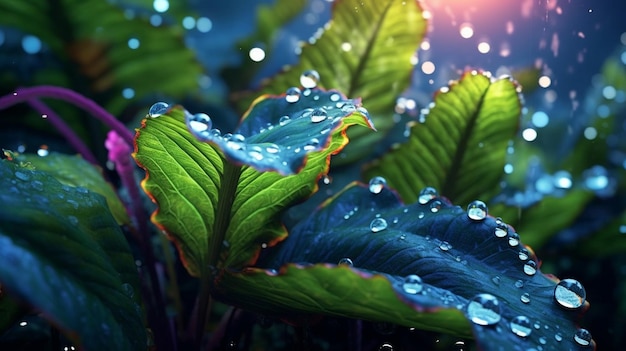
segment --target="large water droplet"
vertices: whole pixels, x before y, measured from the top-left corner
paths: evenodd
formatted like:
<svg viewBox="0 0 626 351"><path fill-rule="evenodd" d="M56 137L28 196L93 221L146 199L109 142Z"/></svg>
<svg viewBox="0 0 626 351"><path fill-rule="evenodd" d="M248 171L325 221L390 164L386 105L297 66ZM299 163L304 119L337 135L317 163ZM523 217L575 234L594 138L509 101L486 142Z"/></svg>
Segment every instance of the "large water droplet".
<svg viewBox="0 0 626 351"><path fill-rule="evenodd" d="M511 331L515 334L521 337L526 337L530 335L532 331L530 319L525 316L517 316L511 320L510 325Z"/></svg>
<svg viewBox="0 0 626 351"><path fill-rule="evenodd" d="M157 102L152 105L149 110L148 115L149 117L154 118L158 117L167 112L169 108L168 104L164 102Z"/></svg>
<svg viewBox="0 0 626 351"><path fill-rule="evenodd" d="M409 275L404 278L404 283L403 281L402 287L405 292L409 294L417 294L421 292L423 288L423 286L422 279L417 275Z"/></svg>
<svg viewBox="0 0 626 351"><path fill-rule="evenodd" d="M338 265L353 266L353 262L350 258L344 257L345 258L341 258L338 262Z"/></svg>
<svg viewBox="0 0 626 351"><path fill-rule="evenodd" d="M436 189L432 187L426 187L421 190L419 194L418 201L421 204L425 204L427 203L438 196L438 193Z"/></svg>
<svg viewBox="0 0 626 351"><path fill-rule="evenodd" d="M382 191L386 184L386 182L385 178L378 176L371 178L369 182L369 191L374 194L378 194Z"/></svg>
<svg viewBox="0 0 626 351"><path fill-rule="evenodd" d="M586 297L586 293L584 288L581 283L576 280L572 279L564 279L559 282L555 288L554 295L555 300L562 306L566 308L573 309L581 307L585 302Z"/></svg>
<svg viewBox="0 0 626 351"><path fill-rule="evenodd" d="M469 218L475 221L480 221L484 220L487 216L488 211L487 206L485 203L479 200L475 200L469 204L467 210L467 214Z"/></svg>
<svg viewBox="0 0 626 351"><path fill-rule="evenodd" d="M534 275L536 273L537 269L537 263L532 260L530 260L526 262L523 268L524 273L530 276Z"/></svg>
<svg viewBox="0 0 626 351"><path fill-rule="evenodd" d="M301 93L300 89L296 87L291 87L286 91L285 100L289 103L295 103L299 101Z"/></svg>
<svg viewBox="0 0 626 351"><path fill-rule="evenodd" d="M574 335L574 339L576 343L582 346L588 346L591 344L592 338L591 334L588 330L581 328L576 331Z"/></svg>
<svg viewBox="0 0 626 351"><path fill-rule="evenodd" d="M212 126L212 120L207 114L203 113L198 113L193 115L189 114L186 114L186 121L188 126L192 133L196 134L200 134L200 133L209 131Z"/></svg>
<svg viewBox="0 0 626 351"><path fill-rule="evenodd" d="M498 299L493 295L484 293L476 296L467 304L467 316L473 323L484 326L498 323L501 318L501 308Z"/></svg>
<svg viewBox="0 0 626 351"><path fill-rule="evenodd" d="M311 112L310 118L313 123L318 123L323 121L326 120L326 119L328 115L325 109L321 108L318 108Z"/></svg>
<svg viewBox="0 0 626 351"><path fill-rule="evenodd" d="M320 79L320 77L319 73L315 70L307 70L302 73L300 77L300 84L305 88L312 89L316 87Z"/></svg>
<svg viewBox="0 0 626 351"><path fill-rule="evenodd" d="M371 221L370 226L370 230L374 233L376 233L386 229L388 225L386 220L382 218L376 218Z"/></svg>

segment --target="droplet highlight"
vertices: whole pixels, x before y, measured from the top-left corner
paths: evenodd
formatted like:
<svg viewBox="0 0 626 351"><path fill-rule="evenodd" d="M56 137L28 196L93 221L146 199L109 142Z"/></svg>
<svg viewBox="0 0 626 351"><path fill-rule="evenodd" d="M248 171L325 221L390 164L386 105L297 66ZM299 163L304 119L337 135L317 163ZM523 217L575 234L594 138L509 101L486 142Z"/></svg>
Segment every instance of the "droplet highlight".
<svg viewBox="0 0 626 351"><path fill-rule="evenodd" d="M369 184L369 191L373 194L380 194L386 185L386 179L382 177L378 176L377 176L370 179Z"/></svg>
<svg viewBox="0 0 626 351"><path fill-rule="evenodd" d="M164 114L168 111L169 107L168 103L162 102L158 102L153 104L150 108L148 113L148 117L152 118L156 118Z"/></svg>
<svg viewBox="0 0 626 351"><path fill-rule="evenodd" d="M591 333L587 330L583 328L580 328L575 332L574 337L574 341L578 344L582 346L588 346L591 344L592 338Z"/></svg>
<svg viewBox="0 0 626 351"><path fill-rule="evenodd" d="M300 77L300 83L303 87L308 89L312 89L316 87L320 79L320 77L319 73L315 70L307 70L302 73Z"/></svg>
<svg viewBox="0 0 626 351"><path fill-rule="evenodd" d="M493 325L499 322L501 318L501 308L498 300L494 295L484 293L476 296L468 303L466 310L467 316L473 323L484 326Z"/></svg>
<svg viewBox="0 0 626 351"><path fill-rule="evenodd" d="M372 220L370 224L370 228L371 232L376 233L382 231L386 229L388 225L386 220L382 218L376 218Z"/></svg>
<svg viewBox="0 0 626 351"><path fill-rule="evenodd" d="M469 204L467 210L467 214L469 218L475 221L481 221L485 219L487 217L488 211L487 205L482 201L478 200L475 200Z"/></svg>
<svg viewBox="0 0 626 351"><path fill-rule="evenodd" d="M576 280L572 279L564 279L559 282L555 288L554 293L554 297L558 304L564 307L569 309L573 309L580 308L585 303L586 297L586 292L584 288L581 283Z"/></svg>
<svg viewBox="0 0 626 351"><path fill-rule="evenodd" d="M516 335L520 337L526 337L530 335L532 331L531 322L529 318L525 316L517 316L511 320L510 324L510 328L512 332Z"/></svg>
<svg viewBox="0 0 626 351"><path fill-rule="evenodd" d="M286 90L285 100L289 103L295 103L299 101L301 94L301 90L296 87L292 87Z"/></svg>
<svg viewBox="0 0 626 351"><path fill-rule="evenodd" d="M421 204L426 204L437 197L438 193L436 189L432 187L424 187L420 192L418 198L418 202Z"/></svg>
<svg viewBox="0 0 626 351"><path fill-rule="evenodd" d="M420 293L422 291L423 287L422 279L417 275L409 275L404 278L404 281L402 285L402 288L406 293L415 295L416 294Z"/></svg>

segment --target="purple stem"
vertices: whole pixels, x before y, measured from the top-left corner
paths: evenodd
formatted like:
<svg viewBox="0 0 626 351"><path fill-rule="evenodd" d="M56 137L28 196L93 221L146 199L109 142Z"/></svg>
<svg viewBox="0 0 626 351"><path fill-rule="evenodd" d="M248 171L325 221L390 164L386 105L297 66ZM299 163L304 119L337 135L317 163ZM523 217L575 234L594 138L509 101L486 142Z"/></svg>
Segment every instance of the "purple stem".
<svg viewBox="0 0 626 351"><path fill-rule="evenodd" d="M84 96L69 89L60 87L43 85L26 88L19 88L13 93L0 97L0 110L11 106L21 102L26 102L32 99L43 98L54 98L66 101L90 113L96 118L100 120L114 130L130 145L134 145L134 134L128 130L125 125L92 100Z"/></svg>
<svg viewBox="0 0 626 351"><path fill-rule="evenodd" d="M90 150L74 132L69 125L62 120L52 109L40 100L34 98L27 101L29 105L39 113L47 116L46 118L66 139L74 148L78 152L89 162L93 164L99 164L96 158Z"/></svg>

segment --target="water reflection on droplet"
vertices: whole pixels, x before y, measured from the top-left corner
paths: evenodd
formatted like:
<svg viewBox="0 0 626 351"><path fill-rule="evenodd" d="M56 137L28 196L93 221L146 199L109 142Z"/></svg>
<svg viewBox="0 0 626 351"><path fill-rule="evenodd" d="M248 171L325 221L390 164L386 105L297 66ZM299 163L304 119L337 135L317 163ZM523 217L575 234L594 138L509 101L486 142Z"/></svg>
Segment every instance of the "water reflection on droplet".
<svg viewBox="0 0 626 351"><path fill-rule="evenodd" d="M405 292L409 294L417 294L421 292L423 288L423 285L422 280L419 276L415 275L409 275L404 278L404 283L403 281L402 287Z"/></svg>
<svg viewBox="0 0 626 351"><path fill-rule="evenodd" d="M338 265L353 266L353 262L350 258L344 257L345 258L341 258L338 262Z"/></svg>
<svg viewBox="0 0 626 351"><path fill-rule="evenodd" d="M586 292L584 288L581 283L576 280L572 279L564 279L559 282L555 288L554 293L554 297L557 302L563 307L571 309L575 309L581 307L585 303L586 297Z"/></svg>
<svg viewBox="0 0 626 351"><path fill-rule="evenodd" d="M530 294L528 293L523 293L520 298L521 302L524 302L522 303L526 304L530 303Z"/></svg>
<svg viewBox="0 0 626 351"><path fill-rule="evenodd" d="M482 326L497 324L501 318L501 308L498 299L493 295L484 293L476 296L468 303L466 310L468 318L474 323Z"/></svg>
<svg viewBox="0 0 626 351"><path fill-rule="evenodd" d="M310 116L311 120L311 122L316 123L318 123L324 121L328 116L328 115L325 109L321 108L318 108L313 111Z"/></svg>
<svg viewBox="0 0 626 351"><path fill-rule="evenodd" d="M581 328L576 331L574 335L574 339L576 343L582 346L588 346L591 344L592 338L591 334L588 330Z"/></svg>
<svg viewBox="0 0 626 351"><path fill-rule="evenodd" d="M168 104L164 102L157 102L152 105L149 110L148 115L149 117L154 118L158 117L167 112L169 108Z"/></svg>
<svg viewBox="0 0 626 351"><path fill-rule="evenodd" d="M303 87L308 89L312 89L316 87L320 79L320 77L319 73L315 70L308 70L304 72L303 72L300 77L300 83Z"/></svg>
<svg viewBox="0 0 626 351"><path fill-rule="evenodd" d="M475 200L469 204L467 210L467 214L469 218L475 221L480 221L484 220L487 216L488 210L487 205L483 202L479 200Z"/></svg>
<svg viewBox="0 0 626 351"><path fill-rule="evenodd" d="M425 204L427 203L438 196L438 193L436 189L432 187L426 187L421 190L419 194L418 201L421 204Z"/></svg>
<svg viewBox="0 0 626 351"><path fill-rule="evenodd" d="M285 100L289 103L295 103L299 101L301 93L300 89L296 87L292 87L286 90Z"/></svg>
<svg viewBox="0 0 626 351"><path fill-rule="evenodd" d="M379 194L384 188L386 184L386 182L385 178L378 176L377 176L370 179L369 184L369 191L374 194Z"/></svg>
<svg viewBox="0 0 626 351"><path fill-rule="evenodd" d="M537 269L537 263L532 260L530 260L526 262L523 268L524 273L530 276L534 275L536 273Z"/></svg>
<svg viewBox="0 0 626 351"><path fill-rule="evenodd" d="M370 230L374 233L376 233L382 231L386 229L388 224L386 220L382 218L376 218L371 221L370 226Z"/></svg>
<svg viewBox="0 0 626 351"><path fill-rule="evenodd" d="M530 319L528 317L520 315L512 319L510 323L510 327L512 332L518 336L522 337L526 337L530 335L532 331Z"/></svg>

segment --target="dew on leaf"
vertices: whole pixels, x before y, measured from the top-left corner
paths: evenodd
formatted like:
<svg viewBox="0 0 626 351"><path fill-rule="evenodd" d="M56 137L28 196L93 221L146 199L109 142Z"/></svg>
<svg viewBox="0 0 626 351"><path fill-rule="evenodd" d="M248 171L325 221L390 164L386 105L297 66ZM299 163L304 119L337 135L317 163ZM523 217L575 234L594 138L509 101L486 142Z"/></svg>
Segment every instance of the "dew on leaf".
<svg viewBox="0 0 626 351"><path fill-rule="evenodd" d="M332 93L334 94L331 94L329 98L331 100L329 101L335 102L339 101L341 98L340 94L336 93Z"/></svg>
<svg viewBox="0 0 626 351"><path fill-rule="evenodd" d="M555 288L554 295L555 300L562 306L569 309L573 309L580 308L585 303L586 297L586 292L584 288L581 283L576 280L572 279L564 279L559 282Z"/></svg>
<svg viewBox="0 0 626 351"><path fill-rule="evenodd" d="M341 258L338 262L338 265L353 266L353 262L350 258L344 257L345 258Z"/></svg>
<svg viewBox="0 0 626 351"><path fill-rule="evenodd" d="M467 210L467 214L469 218L475 221L480 221L484 220L487 216L488 210L487 205L483 202L479 200L475 200L469 204Z"/></svg>
<svg viewBox="0 0 626 351"><path fill-rule="evenodd" d="M520 241L519 240L519 235L516 233L512 233L509 235L508 242L509 246L514 247L518 246Z"/></svg>
<svg viewBox="0 0 626 351"><path fill-rule="evenodd" d="M508 227L505 223L496 221L496 227L494 232L495 236L499 238L503 238L507 236L508 234Z"/></svg>
<svg viewBox="0 0 626 351"><path fill-rule="evenodd" d="M518 280L514 283L515 287L520 288L522 288L524 286L524 282L522 280Z"/></svg>
<svg viewBox="0 0 626 351"><path fill-rule="evenodd" d="M382 218L376 218L371 221L370 226L370 230L374 233L376 233L382 231L386 229L388 224L386 220Z"/></svg>
<svg viewBox="0 0 626 351"><path fill-rule="evenodd" d="M496 324L501 320L501 308L498 300L494 295L484 293L475 296L468 304L466 310L467 316L473 323L484 326Z"/></svg>
<svg viewBox="0 0 626 351"><path fill-rule="evenodd" d="M16 171L15 173L15 177L23 181L28 181L30 178L30 176L26 173L20 171Z"/></svg>
<svg viewBox="0 0 626 351"><path fill-rule="evenodd" d="M562 340L563 338L561 334L557 332L558 333L555 333L554 337L557 342L563 341Z"/></svg>
<svg viewBox="0 0 626 351"><path fill-rule="evenodd" d="M441 209L442 205L441 201L437 200L434 200L430 205L430 211L434 213L438 212Z"/></svg>
<svg viewBox="0 0 626 351"><path fill-rule="evenodd" d="M582 346L588 346L591 344L592 338L591 333L587 330L583 328L581 328L576 331L574 335L574 339L576 343Z"/></svg>
<svg viewBox="0 0 626 351"><path fill-rule="evenodd" d="M438 196L438 193L436 189L432 187L426 187L421 190L419 194L418 201L421 204L425 204L429 202Z"/></svg>
<svg viewBox="0 0 626 351"><path fill-rule="evenodd" d="M409 275L404 278L404 280L402 285L402 289L407 293L410 294L417 294L421 292L423 288L423 286L422 279L417 275Z"/></svg>
<svg viewBox="0 0 626 351"><path fill-rule="evenodd" d="M326 119L328 115L325 109L321 108L319 108L312 111L310 116L311 120L311 122L316 123L322 122L322 121L326 120Z"/></svg>
<svg viewBox="0 0 626 351"><path fill-rule="evenodd" d="M448 250L452 249L452 245L448 242L443 240L439 246L440 250L444 251L450 251Z"/></svg>
<svg viewBox="0 0 626 351"><path fill-rule="evenodd" d="M284 125L288 124L291 120L289 116L285 115L285 116L280 117L279 121L279 125L283 126Z"/></svg>
<svg viewBox="0 0 626 351"><path fill-rule="evenodd" d="M526 304L530 303L530 294L528 293L523 293L520 298L521 302L524 302L522 303Z"/></svg>
<svg viewBox="0 0 626 351"><path fill-rule="evenodd" d="M527 260L529 257L529 253L527 249L523 248L518 252L518 258L523 261Z"/></svg>
<svg viewBox="0 0 626 351"><path fill-rule="evenodd" d="M523 268L524 273L527 275L531 276L535 274L537 270L537 263L532 260L530 260L526 262Z"/></svg>
<svg viewBox="0 0 626 351"><path fill-rule="evenodd" d="M292 87L286 90L285 100L289 103L295 103L299 101L301 93L300 89L296 87Z"/></svg>
<svg viewBox="0 0 626 351"><path fill-rule="evenodd" d="M153 104L150 108L148 113L148 117L153 118L159 117L167 112L169 108L168 104L164 102L158 102Z"/></svg>
<svg viewBox="0 0 626 351"><path fill-rule="evenodd" d="M320 77L319 73L315 70L307 70L302 73L300 77L300 83L303 87L308 89L312 89L316 87L320 79Z"/></svg>
<svg viewBox="0 0 626 351"><path fill-rule="evenodd" d="M186 121L187 125L190 130L194 135L198 135L202 133L210 131L212 127L212 120L207 114L203 113L192 114L186 113Z"/></svg>
<svg viewBox="0 0 626 351"><path fill-rule="evenodd" d="M378 194L381 193L386 184L386 182L385 178L378 176L371 178L369 182L369 191L374 194Z"/></svg>
<svg viewBox="0 0 626 351"><path fill-rule="evenodd" d="M532 331L530 319L528 317L520 315L512 319L510 323L510 327L512 332L518 336L522 337L526 337L530 335Z"/></svg>

